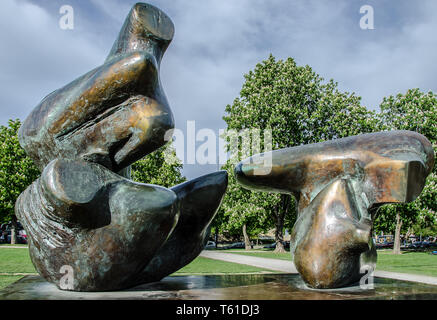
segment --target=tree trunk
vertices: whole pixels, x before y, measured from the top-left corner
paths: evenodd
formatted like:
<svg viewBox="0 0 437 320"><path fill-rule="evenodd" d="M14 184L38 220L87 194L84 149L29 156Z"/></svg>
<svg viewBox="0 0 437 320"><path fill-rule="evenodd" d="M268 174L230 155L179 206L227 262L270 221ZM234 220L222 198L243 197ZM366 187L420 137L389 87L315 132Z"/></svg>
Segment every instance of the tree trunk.
<svg viewBox="0 0 437 320"><path fill-rule="evenodd" d="M218 228L216 228L215 233L215 239L214 237L215 241L215 247L217 250L218 244Z"/></svg>
<svg viewBox="0 0 437 320"><path fill-rule="evenodd" d="M11 219L12 224L11 233L11 244L16 244L17 240L16 239L17 223L17 220L15 215L12 215L12 221Z"/></svg>
<svg viewBox="0 0 437 320"><path fill-rule="evenodd" d="M396 214L396 223L395 236L393 250L393 254L401 254L400 247L400 235L402 224L402 220L400 219L400 215L398 211Z"/></svg>
<svg viewBox="0 0 437 320"><path fill-rule="evenodd" d="M245 250L250 250L251 248L250 240L248 235L247 232L246 228L246 224L243 224L243 233L245 245Z"/></svg>
<svg viewBox="0 0 437 320"><path fill-rule="evenodd" d="M276 247L274 251L275 252L281 253L286 252L286 251L283 244L283 235L284 221L289 205L290 197L289 195L281 194L281 199L279 204L276 208L275 213L275 237Z"/></svg>

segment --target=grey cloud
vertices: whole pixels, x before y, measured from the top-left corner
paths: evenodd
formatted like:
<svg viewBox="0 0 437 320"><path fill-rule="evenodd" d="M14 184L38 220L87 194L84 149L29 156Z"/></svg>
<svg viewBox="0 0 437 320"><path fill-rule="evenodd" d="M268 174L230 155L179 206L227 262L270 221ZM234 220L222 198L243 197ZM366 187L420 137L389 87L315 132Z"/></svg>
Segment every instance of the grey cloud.
<svg viewBox="0 0 437 320"><path fill-rule="evenodd" d="M5 124L9 118L19 118L23 120L35 105L47 94L86 72L95 67L103 57L101 51L90 41L80 33L61 30L58 25L58 17L50 15L42 8L30 3L4 0L0 14L0 29L3 48L0 52L1 69L0 78L1 83L0 100L2 111L0 118L1 124Z"/></svg>
<svg viewBox="0 0 437 320"><path fill-rule="evenodd" d="M175 37L164 58L161 67L162 82L175 115L177 127L185 130L186 120L196 120L196 128L210 128L217 131L225 126L222 118L226 104L230 104L238 95L244 80L243 76L271 52L278 58L294 57L299 65L307 64L326 79L334 78L343 91L353 92L363 97L363 104L375 110L384 96L401 92L413 87L437 91L434 76L437 70L433 63L437 48L435 39L437 3L431 0L421 1L420 5L405 1L372 0L364 1L341 0L337 1L293 0L273 1L239 0L188 0L154 0L149 2L167 12L175 23L176 30ZM24 118L44 95L102 63L129 9L137 1L111 0L70 1L78 13L77 28L72 32L65 32L56 27L59 16L50 5L38 7L28 1L16 2L5 0L0 15L0 33L7 49L0 52L2 64L0 95L2 110L0 122L16 117ZM375 30L360 30L359 25L359 7L364 4L372 4L375 10ZM216 170L216 166L197 166L185 166L185 173L190 177ZM15 18L24 15L26 24Z"/></svg>

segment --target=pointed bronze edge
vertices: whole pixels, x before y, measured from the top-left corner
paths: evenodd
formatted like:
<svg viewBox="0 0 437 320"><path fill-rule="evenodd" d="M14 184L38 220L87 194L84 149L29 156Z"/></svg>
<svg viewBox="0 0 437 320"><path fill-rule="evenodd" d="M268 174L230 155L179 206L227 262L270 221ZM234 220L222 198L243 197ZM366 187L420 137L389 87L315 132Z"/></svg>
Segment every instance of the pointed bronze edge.
<svg viewBox="0 0 437 320"><path fill-rule="evenodd" d="M145 3L138 3L133 6L120 31L119 35L112 48L106 60L108 61L120 55L133 52L142 51L147 52L156 58L159 65L162 57L172 40L175 32L174 25L170 18L162 11L158 8L152 5Z"/></svg>
<svg viewBox="0 0 437 320"><path fill-rule="evenodd" d="M228 176L226 171L218 171L186 182L171 188L178 197L180 205L180 214L178 222L175 229L166 242L147 266L140 275L140 282L151 282L158 281L180 269L195 259L203 249L208 238L210 229L209 227L219 208L227 188L228 180Z"/></svg>
<svg viewBox="0 0 437 320"><path fill-rule="evenodd" d="M432 170L435 159L432 144L421 134L409 131L387 131L356 136L324 142L272 151L270 155L272 160L271 167L267 167L264 161L266 154L259 154L242 161L236 166L234 171L237 181L246 188L255 190L293 194L299 198L301 207L311 201L321 190L335 179L343 177L349 177L366 180L369 185L364 188L366 192L374 195L367 195L371 204L375 203L401 202L412 201L418 196L423 188L426 178ZM375 183L381 183L380 188L376 187ZM383 191L379 192L382 186ZM394 194L389 194L388 190Z"/></svg>

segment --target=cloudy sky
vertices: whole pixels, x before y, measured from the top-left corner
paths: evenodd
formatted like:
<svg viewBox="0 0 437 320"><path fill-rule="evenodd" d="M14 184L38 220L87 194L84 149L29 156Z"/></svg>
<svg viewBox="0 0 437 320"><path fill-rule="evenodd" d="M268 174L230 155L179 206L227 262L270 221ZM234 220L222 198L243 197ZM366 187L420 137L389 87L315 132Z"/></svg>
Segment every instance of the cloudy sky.
<svg viewBox="0 0 437 320"><path fill-rule="evenodd" d="M161 79L176 120L176 127L185 130L187 121L195 120L196 129L209 128L218 133L218 129L226 127L222 119L225 106L237 98L243 82L243 75L271 53L278 58L293 57L299 65L309 65L324 78L336 80L342 90L355 93L362 97L363 104L371 109L376 109L384 96L404 92L409 88L437 91L437 36L437 0L329 0L149 0L150 3L160 8L170 16L176 27L175 37L161 63ZM4 126L10 118L24 119L45 95L101 64L106 57L130 8L137 1L125 0L0 0L0 39L2 46L0 53L0 124ZM69 4L74 10L74 30L64 30L59 27L60 7ZM374 30L360 29L360 9L365 4L374 8ZM190 178L216 170L217 166L185 165L184 173Z"/></svg>

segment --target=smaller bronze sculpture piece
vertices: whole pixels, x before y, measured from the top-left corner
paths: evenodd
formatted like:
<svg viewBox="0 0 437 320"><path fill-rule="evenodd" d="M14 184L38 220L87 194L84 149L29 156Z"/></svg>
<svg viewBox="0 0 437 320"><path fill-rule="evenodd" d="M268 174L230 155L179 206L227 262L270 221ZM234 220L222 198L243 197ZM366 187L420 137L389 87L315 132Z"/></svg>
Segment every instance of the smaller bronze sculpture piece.
<svg viewBox="0 0 437 320"><path fill-rule="evenodd" d="M336 288L346 286L358 281L363 275L360 270L364 265L373 268L376 263L376 253L371 236L372 222L379 206L386 203L407 202L413 201L422 191L426 178L434 167L434 153L431 143L422 135L409 131L389 131L362 135L314 144L277 150L271 153L272 167L266 168L264 154L256 155L236 165L235 172L238 182L250 189L291 194L295 196L298 202L298 216L291 235L291 251L294 256L295 265L307 285L314 288Z"/></svg>
<svg viewBox="0 0 437 320"><path fill-rule="evenodd" d="M42 171L42 175L19 196L14 210L29 235L29 250L32 261L39 274L62 289L77 291L103 291L124 289L147 282L158 281L192 261L202 251L209 234L209 226L219 207L227 187L227 172L222 171L200 177L169 189L160 186L137 183L129 180L129 167L132 163L164 145L166 132L174 126L173 116L159 79L159 67L161 59L173 36L174 30L173 23L161 10L148 4L138 3L131 10L105 63L62 88L48 95L32 112L19 130L20 143ZM65 270L69 270L71 283L64 287L61 283Z"/></svg>

